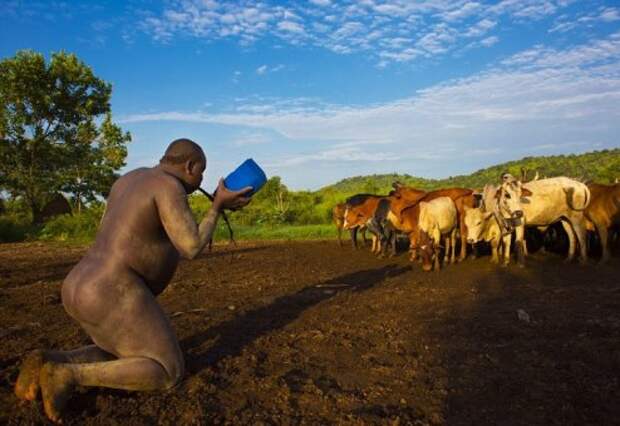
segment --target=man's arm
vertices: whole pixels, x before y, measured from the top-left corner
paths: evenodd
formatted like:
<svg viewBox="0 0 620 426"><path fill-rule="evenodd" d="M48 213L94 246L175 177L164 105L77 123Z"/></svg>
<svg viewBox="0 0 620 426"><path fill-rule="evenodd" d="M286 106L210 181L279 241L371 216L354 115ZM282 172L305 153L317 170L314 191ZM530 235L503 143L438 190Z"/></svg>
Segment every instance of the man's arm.
<svg viewBox="0 0 620 426"><path fill-rule="evenodd" d="M155 199L160 218L163 226L170 240L183 258L194 259L204 248L213 235L219 217L220 207L214 204L199 225L196 224L187 200L187 195L180 182L172 181L166 181L159 189Z"/></svg>
<svg viewBox="0 0 620 426"><path fill-rule="evenodd" d="M166 180L165 184L162 184L155 198L162 223L172 243L184 258L192 259L198 255L212 238L220 213L224 208L235 209L241 208L250 202L250 198L244 196L253 188L248 187L238 191L230 191L226 189L221 179L211 208L198 227L189 207L185 191L181 183L175 180Z"/></svg>

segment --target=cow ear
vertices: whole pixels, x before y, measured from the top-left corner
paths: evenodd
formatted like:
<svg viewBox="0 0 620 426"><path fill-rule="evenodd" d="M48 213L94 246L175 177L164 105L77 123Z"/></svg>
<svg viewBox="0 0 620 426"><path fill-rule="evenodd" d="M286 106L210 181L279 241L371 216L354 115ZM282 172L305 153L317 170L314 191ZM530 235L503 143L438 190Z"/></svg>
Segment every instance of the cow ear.
<svg viewBox="0 0 620 426"><path fill-rule="evenodd" d="M531 191L525 188L522 188L522 196L525 197L531 196L533 195Z"/></svg>

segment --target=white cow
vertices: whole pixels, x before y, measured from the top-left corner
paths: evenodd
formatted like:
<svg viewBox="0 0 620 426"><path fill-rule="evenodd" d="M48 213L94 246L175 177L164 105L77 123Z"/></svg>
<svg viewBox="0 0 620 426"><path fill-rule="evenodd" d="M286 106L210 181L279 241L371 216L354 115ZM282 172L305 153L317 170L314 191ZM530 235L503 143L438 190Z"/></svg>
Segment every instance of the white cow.
<svg viewBox="0 0 620 426"><path fill-rule="evenodd" d="M497 191L493 201L485 197L485 205L496 213L503 231L514 227L519 263L523 266L523 257L526 252L524 237L524 226L533 226L543 228L560 221L568 236L570 245L567 262L574 258L576 244L575 234L579 243L582 263L587 261L586 244L586 221L584 212L590 201L590 191L585 184L566 177L557 177L528 182L524 184L507 173L502 176L503 181ZM504 252L510 252L506 247Z"/></svg>
<svg viewBox="0 0 620 426"><path fill-rule="evenodd" d="M418 240L418 249L422 257L423 269L429 272L433 267L432 262L434 257L434 264L435 270L440 270L440 264L439 258L442 236L445 240L445 248L444 263L450 262L455 264L456 258L455 252L456 246L456 232L458 224L456 207L452 199L448 197L439 197L428 202L423 201L419 203L420 210L418 224L419 239ZM451 257L448 256L451 250Z"/></svg>
<svg viewBox="0 0 620 426"><path fill-rule="evenodd" d="M486 212L483 207L476 208L472 208L465 206L465 211L464 220L467 231L467 242L474 245L476 242L483 241L490 243L492 250L492 254L491 263L499 263L499 252L502 247L510 247L511 233L503 233L499 223L493 212ZM504 264L509 264L509 253L504 259ZM510 251L504 251L505 254Z"/></svg>

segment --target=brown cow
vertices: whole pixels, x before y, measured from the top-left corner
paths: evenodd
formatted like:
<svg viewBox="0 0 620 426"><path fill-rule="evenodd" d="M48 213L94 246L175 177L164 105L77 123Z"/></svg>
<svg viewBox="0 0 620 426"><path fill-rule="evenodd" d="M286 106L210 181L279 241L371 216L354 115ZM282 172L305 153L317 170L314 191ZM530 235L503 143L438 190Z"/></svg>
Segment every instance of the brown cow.
<svg viewBox="0 0 620 426"><path fill-rule="evenodd" d="M339 203L333 207L332 212L332 219L337 229L338 235L339 245L342 246L342 241L341 237L342 231L344 227L344 216L346 209L345 203Z"/></svg>
<svg viewBox="0 0 620 426"><path fill-rule="evenodd" d="M472 208L476 205L475 195L473 190L464 188L450 188L427 192L399 185L395 185L395 190L394 199L391 203L391 214L390 219L395 228L409 235L413 261L416 257L418 230L418 225L419 207L416 207L420 201L430 201L436 198L445 196L451 198L454 202L457 212L457 217L461 239L461 249L458 261L464 260L466 256L467 240L467 230L464 222L465 210L466 206Z"/></svg>
<svg viewBox="0 0 620 426"><path fill-rule="evenodd" d="M359 194L348 199L347 198L343 228L346 229L351 230L352 234L359 228L366 229L368 222L372 219L376 209L379 204L380 200L385 198L384 196L368 194ZM380 237L373 232L372 245L372 253L380 251L379 242ZM354 242L354 245L357 249L357 245Z"/></svg>
<svg viewBox="0 0 620 426"><path fill-rule="evenodd" d="M608 234L611 227L620 225L620 184L607 185L592 183L588 185L591 196L591 201L585 211L586 218L593 223L599 235L602 248L602 255L601 262L607 262L610 257L608 239Z"/></svg>
<svg viewBox="0 0 620 426"><path fill-rule="evenodd" d="M338 234L339 245L342 246L342 242L341 235L344 228L344 219L346 208L346 203L338 203L332 210L332 218L333 222L336 226ZM366 227L362 226L351 230L351 237L353 246L356 247L357 245L357 231L360 230L365 245L367 243L366 232Z"/></svg>

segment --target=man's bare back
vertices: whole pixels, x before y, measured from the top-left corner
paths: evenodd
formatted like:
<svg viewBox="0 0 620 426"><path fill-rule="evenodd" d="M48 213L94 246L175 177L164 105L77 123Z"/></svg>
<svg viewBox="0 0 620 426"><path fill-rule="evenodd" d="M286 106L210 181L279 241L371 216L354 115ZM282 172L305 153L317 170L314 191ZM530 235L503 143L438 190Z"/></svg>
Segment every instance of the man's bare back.
<svg viewBox="0 0 620 426"><path fill-rule="evenodd" d="M188 140L178 140L171 144L159 166L134 170L120 178L112 187L103 219L94 244L66 278L62 288L62 301L67 312L80 324L93 340L94 345L68 352L54 351L36 351L24 361L15 389L17 396L27 400L35 400L40 387L47 416L57 422L74 385L107 387L130 390L154 390L174 386L184 375L184 362L174 330L155 299L166 287L174 275L180 256L193 259L211 239L221 208L241 208L250 201L244 196L251 188L236 192L229 192L221 181L212 207L200 224L196 224L187 201L187 195L199 187L207 162L199 146Z"/></svg>

